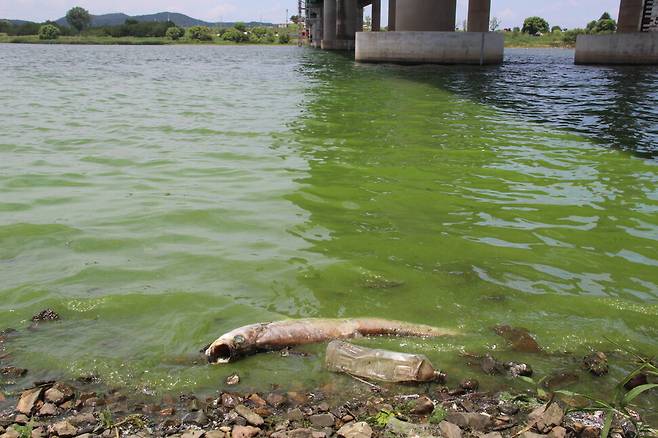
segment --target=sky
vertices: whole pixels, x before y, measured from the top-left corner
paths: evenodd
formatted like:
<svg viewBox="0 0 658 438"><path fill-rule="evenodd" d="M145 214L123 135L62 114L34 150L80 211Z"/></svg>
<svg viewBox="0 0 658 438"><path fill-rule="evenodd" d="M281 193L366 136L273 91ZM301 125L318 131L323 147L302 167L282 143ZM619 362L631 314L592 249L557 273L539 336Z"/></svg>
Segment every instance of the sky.
<svg viewBox="0 0 658 438"><path fill-rule="evenodd" d="M64 16L66 11L74 6L82 6L97 15L114 12L123 12L130 15L135 15L166 11L183 13L192 17L208 21L263 21L277 23L285 22L287 8L290 15L296 14L298 0L0 0L0 17L38 21L53 20ZM492 0L492 15L499 19L503 28L521 26L524 18L533 15L538 15L547 19L551 26L556 25L569 28L584 27L586 23L598 17L605 11L610 12L613 17L617 17L620 0ZM461 27L463 21L466 17L468 0L458 0L457 26ZM388 1L382 0L383 12L383 24L386 24L387 7Z"/></svg>

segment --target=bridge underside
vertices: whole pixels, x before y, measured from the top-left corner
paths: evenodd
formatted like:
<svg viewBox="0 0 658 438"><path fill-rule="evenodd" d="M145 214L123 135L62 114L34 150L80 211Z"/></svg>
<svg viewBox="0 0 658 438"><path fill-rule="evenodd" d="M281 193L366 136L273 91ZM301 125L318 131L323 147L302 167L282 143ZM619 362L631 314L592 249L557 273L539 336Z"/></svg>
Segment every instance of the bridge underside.
<svg viewBox="0 0 658 438"><path fill-rule="evenodd" d="M504 38L501 33L489 32L491 0L469 0L466 32L455 32L456 10L456 0L389 0L388 32L381 32L381 0L307 0L307 24L311 46L331 50L354 50L356 60L366 62L435 63L466 64L494 64L503 62ZM658 64L658 0L621 0L618 34L579 36L576 51L576 63L603 63ZM372 4L372 32L363 32L363 8Z"/></svg>

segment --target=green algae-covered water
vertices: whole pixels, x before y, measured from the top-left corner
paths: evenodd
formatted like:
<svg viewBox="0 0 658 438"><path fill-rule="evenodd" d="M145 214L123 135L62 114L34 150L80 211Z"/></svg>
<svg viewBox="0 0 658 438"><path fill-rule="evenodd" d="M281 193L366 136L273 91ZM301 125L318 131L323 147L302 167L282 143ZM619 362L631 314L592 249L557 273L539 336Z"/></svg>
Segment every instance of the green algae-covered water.
<svg viewBox="0 0 658 438"><path fill-rule="evenodd" d="M323 346L303 347L308 356L263 354L229 366L213 367L197 362L199 349L221 334L243 324L288 318L378 316L459 329L462 336L439 340L370 339L363 344L426 354L455 381L468 375L485 380L490 388L512 384L508 379L488 379L467 366L463 353L492 353L501 359L528 360L540 377L559 371L578 371L578 358L593 348L612 351L614 341L650 355L658 352L658 163L654 158L658 139L658 71L652 68L601 68L572 66L572 52L559 50L509 51L503 67L378 66L354 64L348 57L306 49L273 47L138 47L10 46L0 46L0 86L3 106L0 128L0 325L20 330L6 345L10 362L31 369L24 381L94 374L111 385L128 385L144 391L216 391L230 372L239 371L244 388L310 388L344 380L322 371ZM525 328L535 335L544 353L518 355L491 329L500 323ZM59 311L63 320L29 329L29 317L47 306ZM621 361L612 361L611 383L628 369ZM579 385L587 390L600 385L583 373Z"/></svg>

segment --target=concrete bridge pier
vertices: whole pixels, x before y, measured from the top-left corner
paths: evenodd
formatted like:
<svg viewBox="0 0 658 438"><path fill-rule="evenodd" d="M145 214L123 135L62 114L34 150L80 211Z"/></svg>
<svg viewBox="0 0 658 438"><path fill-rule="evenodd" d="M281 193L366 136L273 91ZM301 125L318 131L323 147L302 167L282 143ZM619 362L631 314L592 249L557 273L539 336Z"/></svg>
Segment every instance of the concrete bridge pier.
<svg viewBox="0 0 658 438"><path fill-rule="evenodd" d="M491 0L469 0L469 32L455 32L456 10L456 0L389 0L389 32L361 32L356 34L356 61L368 62L423 63L458 64L497 64L503 62L504 38L501 33L488 32Z"/></svg>
<svg viewBox="0 0 658 438"><path fill-rule="evenodd" d="M577 39L575 59L576 64L658 64L658 31L644 24L658 18L658 12L652 8L653 2L646 0L621 0L617 33L604 35L579 35Z"/></svg>

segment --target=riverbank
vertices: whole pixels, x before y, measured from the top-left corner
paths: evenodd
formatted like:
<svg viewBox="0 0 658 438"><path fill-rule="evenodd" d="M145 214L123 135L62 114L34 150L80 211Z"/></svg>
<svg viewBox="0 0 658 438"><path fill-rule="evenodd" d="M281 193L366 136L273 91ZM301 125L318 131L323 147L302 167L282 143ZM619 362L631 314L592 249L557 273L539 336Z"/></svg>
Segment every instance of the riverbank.
<svg viewBox="0 0 658 438"><path fill-rule="evenodd" d="M17 36L0 35L0 43L33 44L60 44L83 45L234 45L239 44L234 42L216 38L211 41L200 41L188 39L172 40L168 38L144 37L120 37L98 36L61 36L54 40L41 40L37 35ZM561 33L554 33L537 37L519 33L505 33L505 48L573 48L575 44L565 42ZM291 40L290 44L252 42L238 43L241 45L270 45L274 46L299 44L296 40Z"/></svg>
<svg viewBox="0 0 658 438"><path fill-rule="evenodd" d="M37 35L19 36L14 36L0 35L0 44L16 44L77 45L234 45L239 44L234 42L216 38L211 41L200 41L188 39L172 40L167 38L149 37L120 37L98 36L61 36L53 40L41 40ZM297 45L296 41L292 40L289 44L282 44L277 42L271 43L253 42L238 43L241 45L263 45L274 46Z"/></svg>

